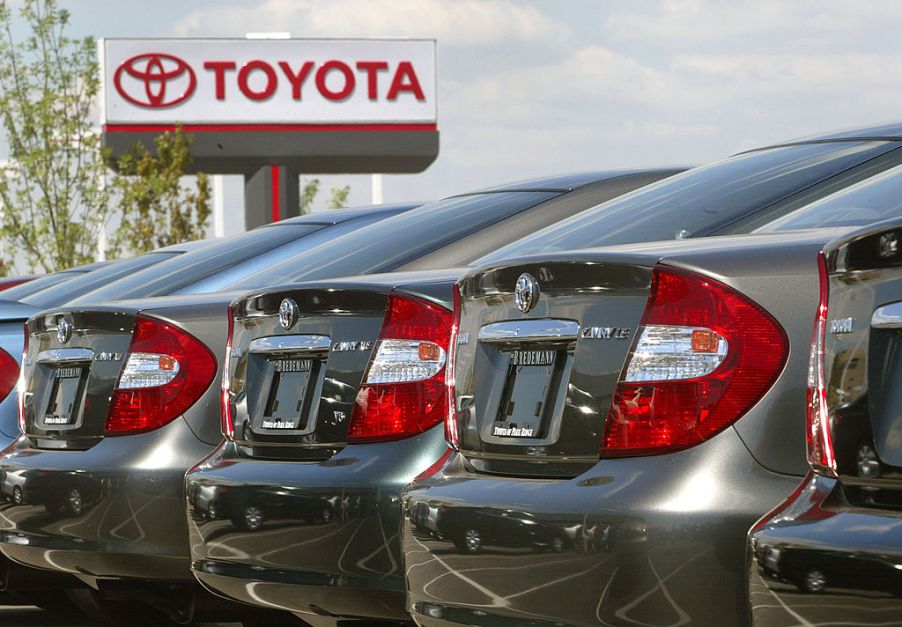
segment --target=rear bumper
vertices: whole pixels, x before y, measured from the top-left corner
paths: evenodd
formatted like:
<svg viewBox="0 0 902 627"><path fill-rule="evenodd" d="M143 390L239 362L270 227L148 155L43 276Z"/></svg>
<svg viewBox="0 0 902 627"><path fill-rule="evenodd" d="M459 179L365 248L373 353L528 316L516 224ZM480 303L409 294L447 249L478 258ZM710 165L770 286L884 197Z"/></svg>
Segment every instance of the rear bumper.
<svg viewBox="0 0 902 627"><path fill-rule="evenodd" d="M194 575L214 592L254 605L291 611L300 614L324 611L335 616L392 619L404 619L404 581L398 541L401 490L414 477L435 462L446 450L441 426L404 441L349 446L330 459L322 463L267 461L242 457L234 443L223 444L204 464L187 474L188 521Z"/></svg>
<svg viewBox="0 0 902 627"><path fill-rule="evenodd" d="M158 431L137 435L106 438L89 450L75 451L36 449L27 438L22 438L0 456L0 489L5 500L0 507L0 551L9 558L27 566L75 574L83 578L191 581L189 555L183 509L184 475L188 468L209 452L211 447L199 441L183 420L178 419Z"/></svg>
<svg viewBox="0 0 902 627"><path fill-rule="evenodd" d="M811 474L798 491L777 510L757 524L748 536L749 554L748 595L754 623L760 625L819 624L894 624L902 622L902 531L898 511L865 508L848 502L841 485L835 480Z"/></svg>
<svg viewBox="0 0 902 627"><path fill-rule="evenodd" d="M439 474L410 486L403 495L402 547L408 584L408 609L422 625L680 624L735 625L746 623L744 538L752 524L796 487L800 478L773 474L755 462L732 429L699 446L673 455L603 460L585 473L570 480L534 480L472 473L462 455L454 455Z"/></svg>

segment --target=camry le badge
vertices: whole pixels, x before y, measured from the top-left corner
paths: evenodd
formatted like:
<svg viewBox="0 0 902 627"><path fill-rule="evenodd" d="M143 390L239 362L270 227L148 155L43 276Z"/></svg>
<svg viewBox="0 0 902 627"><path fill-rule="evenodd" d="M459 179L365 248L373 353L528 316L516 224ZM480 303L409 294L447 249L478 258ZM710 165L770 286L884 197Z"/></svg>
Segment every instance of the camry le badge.
<svg viewBox="0 0 902 627"><path fill-rule="evenodd" d="M355 341L338 341L332 344L332 350L334 352L365 351L372 349L373 342L364 340L359 340Z"/></svg>
<svg viewBox="0 0 902 627"><path fill-rule="evenodd" d="M540 296L540 288L537 280L530 273L524 273L519 276L515 285L514 294L515 302L518 308L522 313L526 313L533 309L537 302Z"/></svg>
<svg viewBox="0 0 902 627"><path fill-rule="evenodd" d="M294 326L299 317L299 308L296 302L290 298L285 298L280 305L278 314L279 316L279 323L283 329L287 330Z"/></svg>
<svg viewBox="0 0 902 627"><path fill-rule="evenodd" d="M609 327L601 326L587 326L580 329L580 337L584 339L597 339L604 340L617 339L617 340L630 338L630 328Z"/></svg>
<svg viewBox="0 0 902 627"><path fill-rule="evenodd" d="M119 361L123 360L125 356L123 353L107 352L99 352L94 357L94 361Z"/></svg>
<svg viewBox="0 0 902 627"><path fill-rule="evenodd" d="M66 344L70 340L72 333L72 326L67 319L61 318L58 323L56 334L59 343Z"/></svg>

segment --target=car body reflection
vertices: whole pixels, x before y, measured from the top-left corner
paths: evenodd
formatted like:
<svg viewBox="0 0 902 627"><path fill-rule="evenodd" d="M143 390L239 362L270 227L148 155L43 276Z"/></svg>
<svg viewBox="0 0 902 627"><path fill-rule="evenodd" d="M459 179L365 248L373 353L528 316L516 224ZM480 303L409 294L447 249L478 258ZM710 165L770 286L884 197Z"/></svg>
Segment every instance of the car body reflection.
<svg viewBox="0 0 902 627"><path fill-rule="evenodd" d="M457 552L473 554L502 548L506 553L553 552L605 553L628 547L638 547L647 540L646 524L642 519L598 520L579 514L540 515L511 508L476 507L437 502L417 501L408 508L405 516L420 538L445 542L453 546Z"/></svg>

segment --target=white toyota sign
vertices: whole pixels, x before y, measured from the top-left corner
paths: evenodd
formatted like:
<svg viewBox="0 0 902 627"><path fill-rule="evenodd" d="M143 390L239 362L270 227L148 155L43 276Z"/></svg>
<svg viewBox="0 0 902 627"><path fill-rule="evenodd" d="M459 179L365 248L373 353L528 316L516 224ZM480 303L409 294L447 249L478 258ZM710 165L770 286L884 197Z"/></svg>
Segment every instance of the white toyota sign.
<svg viewBox="0 0 902 627"><path fill-rule="evenodd" d="M435 40L183 39L105 39L99 44L103 71L102 123L107 127L148 124L241 125L250 128L274 124L391 125L399 124L434 125L436 121Z"/></svg>

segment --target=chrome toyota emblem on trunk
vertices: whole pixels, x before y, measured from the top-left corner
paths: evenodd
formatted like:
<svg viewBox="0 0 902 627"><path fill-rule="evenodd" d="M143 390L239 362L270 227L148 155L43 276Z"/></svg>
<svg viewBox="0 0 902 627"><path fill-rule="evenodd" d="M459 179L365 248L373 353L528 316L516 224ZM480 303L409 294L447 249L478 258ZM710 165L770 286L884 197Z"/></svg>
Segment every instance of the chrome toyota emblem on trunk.
<svg viewBox="0 0 902 627"><path fill-rule="evenodd" d="M66 318L61 318L58 323L57 330L57 338L60 344L64 344L68 342L71 337L72 333L72 326Z"/></svg>
<svg viewBox="0 0 902 627"><path fill-rule="evenodd" d="M516 283L514 292L515 302L518 308L521 312L526 313L533 309L539 298L540 294L540 289L537 281L530 273L522 273Z"/></svg>
<svg viewBox="0 0 902 627"><path fill-rule="evenodd" d="M299 308L296 302L290 298L285 298L281 303L279 309L279 321L282 328L286 330L290 329L297 321L299 317Z"/></svg>

